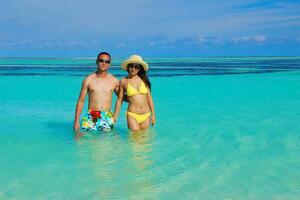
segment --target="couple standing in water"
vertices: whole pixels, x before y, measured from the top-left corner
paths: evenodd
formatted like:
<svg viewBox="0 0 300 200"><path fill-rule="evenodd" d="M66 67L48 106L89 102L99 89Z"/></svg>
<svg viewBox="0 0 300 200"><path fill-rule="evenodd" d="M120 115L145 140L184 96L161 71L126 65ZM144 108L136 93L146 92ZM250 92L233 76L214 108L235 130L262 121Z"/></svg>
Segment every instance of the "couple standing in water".
<svg viewBox="0 0 300 200"><path fill-rule="evenodd" d="M84 106L86 96L88 96L88 111L82 120L82 125L81 127L83 131L95 131L97 130L110 131L117 121L120 111L122 103L124 100L128 102L127 114L127 125L130 130L134 132L147 129L151 125L155 125L155 114L153 101L151 93L151 84L147 76L148 65L139 55L133 55L122 63L122 69L128 71L128 76L119 81L119 80L108 72L111 62L111 55L105 51L98 54L96 62L97 64L97 71L94 73L89 75L83 80L79 97L76 105L74 125L73 127L76 132L80 130L80 115ZM114 112L111 111L112 103L112 98L113 92L118 96Z"/></svg>

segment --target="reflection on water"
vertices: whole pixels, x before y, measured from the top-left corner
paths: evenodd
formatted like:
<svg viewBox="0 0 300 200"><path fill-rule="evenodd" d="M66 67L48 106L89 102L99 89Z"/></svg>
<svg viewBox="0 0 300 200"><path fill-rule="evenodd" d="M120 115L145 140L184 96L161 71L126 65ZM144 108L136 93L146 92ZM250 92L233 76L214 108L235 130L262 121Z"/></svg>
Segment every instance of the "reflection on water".
<svg viewBox="0 0 300 200"><path fill-rule="evenodd" d="M155 133L152 129L136 133L130 132L128 133L130 148L131 146L131 160L133 180L130 184L130 188L129 199L155 199L153 191L154 180L154 176L152 170L154 164L154 160L152 156L153 146L155 137Z"/></svg>
<svg viewBox="0 0 300 200"><path fill-rule="evenodd" d="M80 170L84 170L82 178L89 180L87 184L92 185L86 193L93 194L92 196L99 198L126 198L135 199L143 197L153 199L151 188L153 188L153 174L151 170L155 160L151 157L152 153L155 136L155 132L150 130L138 133L128 132L128 136L124 138L115 130L111 132L107 133L79 134L81 133L75 134L75 139L78 145L78 161Z"/></svg>
<svg viewBox="0 0 300 200"><path fill-rule="evenodd" d="M125 141L121 139L120 135L115 130L107 133L105 132L100 132L84 133L86 134L79 133L74 136L78 145L78 162L83 173L85 177L81 177L88 180L86 184L88 185L87 190L85 193L90 194L90 197L97 198L115 198L119 194L114 193L116 184L122 180L122 172L118 169L118 165L124 161L126 149L126 145Z"/></svg>
<svg viewBox="0 0 300 200"><path fill-rule="evenodd" d="M138 133L134 133L130 132L129 135L129 141L131 145L132 153L133 154L132 159L133 163L137 169L144 173L148 172L153 162L151 158L151 154L154 136L149 130L142 132Z"/></svg>

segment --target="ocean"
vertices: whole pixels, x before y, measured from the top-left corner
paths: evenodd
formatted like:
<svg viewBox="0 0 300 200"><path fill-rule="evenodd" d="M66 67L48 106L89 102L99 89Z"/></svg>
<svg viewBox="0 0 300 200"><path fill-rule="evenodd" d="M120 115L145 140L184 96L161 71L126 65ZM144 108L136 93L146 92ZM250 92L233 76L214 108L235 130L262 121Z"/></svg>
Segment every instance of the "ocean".
<svg viewBox="0 0 300 200"><path fill-rule="evenodd" d="M85 76L96 71L95 58L0 58L0 137L0 199L58 199L221 199L236 200L251 199L272 199L299 200L300 193L300 57L205 57L201 58L146 58L150 68L148 75L152 84L152 94L156 111L157 123L143 134L132 134L127 130L125 114L127 103L123 104L118 122L112 132L88 134L76 140L72 130L75 107L82 81ZM109 72L121 79L127 73L120 69L122 58L114 58ZM82 114L88 109L86 104Z"/></svg>

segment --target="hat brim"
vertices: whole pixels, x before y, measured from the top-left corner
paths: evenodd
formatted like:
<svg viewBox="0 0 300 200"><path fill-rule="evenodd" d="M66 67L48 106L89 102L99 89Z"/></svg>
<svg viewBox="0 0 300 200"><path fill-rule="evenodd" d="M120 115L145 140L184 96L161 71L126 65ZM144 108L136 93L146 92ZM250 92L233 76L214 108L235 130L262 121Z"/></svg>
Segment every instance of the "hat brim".
<svg viewBox="0 0 300 200"><path fill-rule="evenodd" d="M142 65L143 69L146 71L148 71L148 64L146 62L137 60L127 59L129 60L125 60L122 64L121 67L122 65L122 69L127 71L129 63L130 64L138 64Z"/></svg>

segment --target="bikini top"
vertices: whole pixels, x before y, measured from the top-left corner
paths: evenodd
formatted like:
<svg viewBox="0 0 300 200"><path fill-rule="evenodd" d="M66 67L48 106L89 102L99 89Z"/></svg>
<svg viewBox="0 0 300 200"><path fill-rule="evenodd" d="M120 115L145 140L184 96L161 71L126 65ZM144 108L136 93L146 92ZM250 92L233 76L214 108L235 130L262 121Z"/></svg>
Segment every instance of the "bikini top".
<svg viewBox="0 0 300 200"><path fill-rule="evenodd" d="M132 96L138 94L142 94L146 95L148 92L148 90L143 81L142 80L139 90L135 89L132 85L128 83L128 85L126 91L127 96Z"/></svg>

